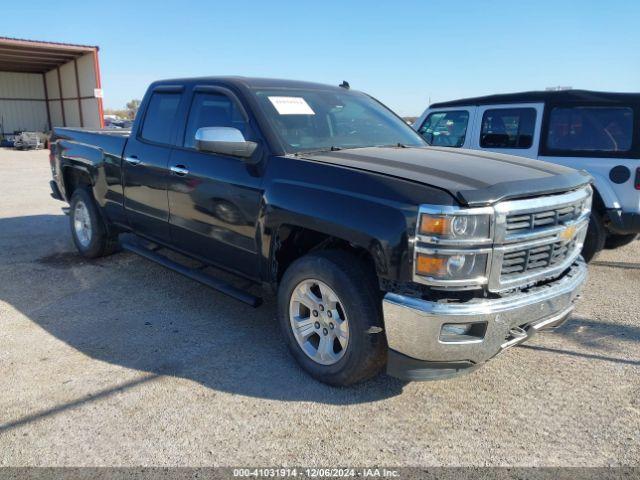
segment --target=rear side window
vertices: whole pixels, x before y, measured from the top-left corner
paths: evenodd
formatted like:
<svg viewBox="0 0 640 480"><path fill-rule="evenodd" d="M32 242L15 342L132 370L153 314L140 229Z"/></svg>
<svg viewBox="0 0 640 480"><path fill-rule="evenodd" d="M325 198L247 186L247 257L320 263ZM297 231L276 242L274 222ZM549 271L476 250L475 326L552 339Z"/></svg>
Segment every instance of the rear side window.
<svg viewBox="0 0 640 480"><path fill-rule="evenodd" d="M532 146L536 117L536 110L533 108L506 108L502 109L490 109L485 111L482 120L482 125L480 139L480 146L484 148L494 148L527 149Z"/></svg>
<svg viewBox="0 0 640 480"><path fill-rule="evenodd" d="M430 113L421 127L420 126L419 132L429 145L435 146L460 147L464 144L469 118L469 112L464 110L452 111L436 112Z"/></svg>
<svg viewBox="0 0 640 480"><path fill-rule="evenodd" d="M554 107L550 113L546 145L549 150L566 151L626 152L631 149L633 133L633 110L629 107L583 106L573 106L569 107Z"/></svg>
<svg viewBox="0 0 640 480"><path fill-rule="evenodd" d="M173 126L181 96L179 93L153 93L148 105L141 133L142 138L153 142L167 144L171 143L171 135Z"/></svg>
<svg viewBox="0 0 640 480"><path fill-rule="evenodd" d="M230 98L223 94L211 93L196 93L193 98L185 133L184 146L190 148L195 148L195 134L198 129L204 127L232 127L241 131L246 138L246 123L242 115L235 104Z"/></svg>

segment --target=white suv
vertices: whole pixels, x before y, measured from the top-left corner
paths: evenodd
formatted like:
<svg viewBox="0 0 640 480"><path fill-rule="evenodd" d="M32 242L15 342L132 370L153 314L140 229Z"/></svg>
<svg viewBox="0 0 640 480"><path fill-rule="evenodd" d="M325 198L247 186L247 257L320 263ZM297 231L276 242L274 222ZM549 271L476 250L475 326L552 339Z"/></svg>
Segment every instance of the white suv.
<svg viewBox="0 0 640 480"><path fill-rule="evenodd" d="M579 90L560 91L540 91L495 95L433 104L417 120L413 127L433 146L485 150L537 159L585 170L595 178L595 186L592 216L582 255L589 261L603 248L614 248L630 243L640 232L640 94L599 92Z"/></svg>

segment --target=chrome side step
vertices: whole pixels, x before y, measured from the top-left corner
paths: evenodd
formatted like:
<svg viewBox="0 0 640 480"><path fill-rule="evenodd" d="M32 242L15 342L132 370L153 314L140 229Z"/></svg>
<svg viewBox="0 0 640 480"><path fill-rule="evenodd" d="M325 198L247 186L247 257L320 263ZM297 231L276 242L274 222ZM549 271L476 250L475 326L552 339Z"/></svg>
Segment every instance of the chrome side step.
<svg viewBox="0 0 640 480"><path fill-rule="evenodd" d="M216 278L197 269L184 266L156 252L157 248L153 249L127 242L122 242L122 248L159 264L207 286L253 307L257 307L262 303L262 299L234 286L223 280Z"/></svg>

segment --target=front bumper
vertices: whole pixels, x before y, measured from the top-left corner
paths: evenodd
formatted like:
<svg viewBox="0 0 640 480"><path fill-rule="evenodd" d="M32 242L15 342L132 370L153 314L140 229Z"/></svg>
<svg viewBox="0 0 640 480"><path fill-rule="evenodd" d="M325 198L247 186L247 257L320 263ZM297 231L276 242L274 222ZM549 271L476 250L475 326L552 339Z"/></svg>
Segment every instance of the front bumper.
<svg viewBox="0 0 640 480"><path fill-rule="evenodd" d="M387 370L390 375L409 380L420 380L450 377L473 369L510 347L526 341L537 331L558 326L567 319L574 307L574 303L587 276L586 264L579 258L561 278L541 286L531 288L527 291L504 296L494 299L477 299L463 303L432 302L392 293L385 294L383 303L384 319L388 345L390 349ZM442 340L441 333L443 324L470 323L486 323L482 337L460 337L460 341Z"/></svg>
<svg viewBox="0 0 640 480"><path fill-rule="evenodd" d="M640 233L640 214L632 212L625 212L615 209L607 210L607 217L608 221L607 224L608 230L615 234L624 235L629 234Z"/></svg>

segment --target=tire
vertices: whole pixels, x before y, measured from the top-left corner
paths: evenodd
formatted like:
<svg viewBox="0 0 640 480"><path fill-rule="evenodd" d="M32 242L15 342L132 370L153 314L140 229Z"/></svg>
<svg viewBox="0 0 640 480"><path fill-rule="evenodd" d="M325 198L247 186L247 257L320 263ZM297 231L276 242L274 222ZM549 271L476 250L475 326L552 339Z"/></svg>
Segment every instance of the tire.
<svg viewBox="0 0 640 480"><path fill-rule="evenodd" d="M77 188L74 192L71 198L69 215L71 232L74 243L77 249L81 255L87 258L96 258L109 255L117 249L118 243L117 235L109 233L108 229L102 217L99 212L94 199L90 192L83 188Z"/></svg>
<svg viewBox="0 0 640 480"><path fill-rule="evenodd" d="M278 289L278 315L281 328L289 349L300 366L315 379L334 386L346 386L369 379L378 374L386 363L387 344L383 329L381 298L375 275L365 264L354 255L341 251L325 251L307 255L297 260L286 270ZM303 336L301 327L294 333L294 322L309 323L303 333L308 335L308 340L302 344L297 339ZM300 293L307 286L314 292L316 303ZM302 298L309 303L309 308L297 301ZM331 345L330 350L321 349L321 345ZM312 358L309 352L313 353L315 348L316 356ZM318 312L317 318L313 314L313 309ZM322 352L327 352L326 356L322 359ZM315 282L319 288L311 286Z"/></svg>
<svg viewBox="0 0 640 480"><path fill-rule="evenodd" d="M637 234L627 234L623 235L615 234L608 234L605 241L605 249L615 249L629 244L637 239Z"/></svg>
<svg viewBox="0 0 640 480"><path fill-rule="evenodd" d="M586 262L589 262L594 259L599 252L604 248L607 235L600 212L592 211L586 237L585 240L582 251L582 255Z"/></svg>

